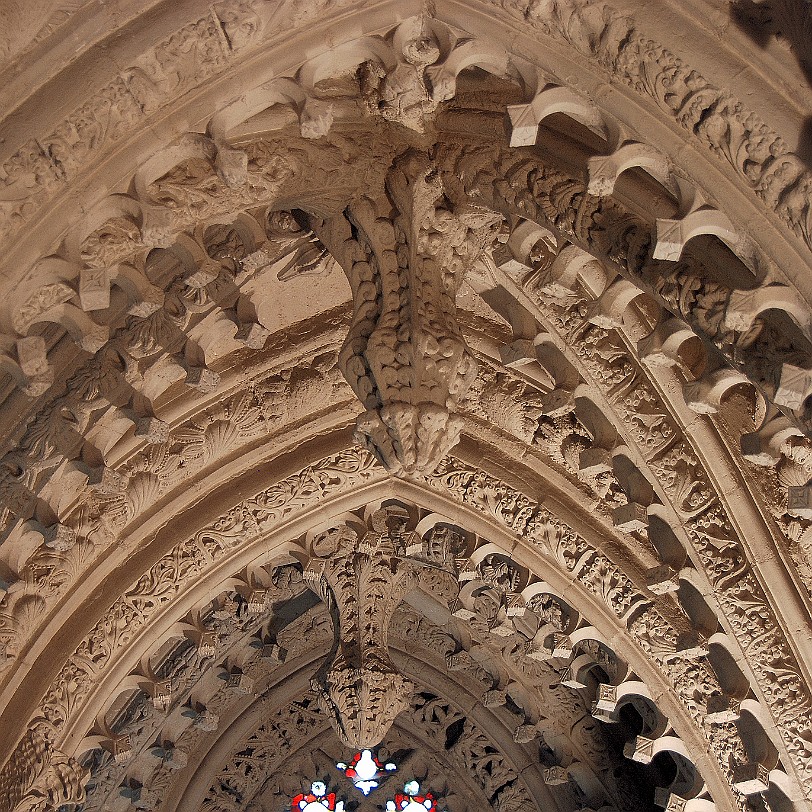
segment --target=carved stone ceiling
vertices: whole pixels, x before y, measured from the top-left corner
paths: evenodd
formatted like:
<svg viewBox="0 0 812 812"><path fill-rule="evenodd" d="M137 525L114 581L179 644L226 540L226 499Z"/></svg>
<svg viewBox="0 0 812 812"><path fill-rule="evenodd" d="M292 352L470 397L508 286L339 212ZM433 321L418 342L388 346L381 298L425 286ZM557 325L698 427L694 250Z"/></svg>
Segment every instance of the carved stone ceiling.
<svg viewBox="0 0 812 812"><path fill-rule="evenodd" d="M315 778L349 798L348 812L370 812L414 777L450 812L560 810L812 810L812 316L812 175L804 160L805 51L781 20L809 27L809 4L775 3L768 33L790 46L783 61L771 39L762 63L741 30L720 44L722 10L711 2L627 11L597 2L277 3L132 3L44 3L0 7L0 95L8 112L0 123L0 784L0 812L223 812L281 810ZM379 745L400 767L366 800L333 767L357 749ZM678 32L667 50L655 37Z"/></svg>

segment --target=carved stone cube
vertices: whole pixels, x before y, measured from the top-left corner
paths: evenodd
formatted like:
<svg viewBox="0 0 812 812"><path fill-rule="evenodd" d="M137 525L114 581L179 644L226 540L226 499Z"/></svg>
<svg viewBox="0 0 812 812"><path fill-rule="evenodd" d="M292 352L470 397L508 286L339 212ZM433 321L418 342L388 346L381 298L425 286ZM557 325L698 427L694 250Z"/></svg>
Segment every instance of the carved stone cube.
<svg viewBox="0 0 812 812"><path fill-rule="evenodd" d="M250 349L259 350L263 348L271 332L258 323L248 323L240 326L235 336L236 340L240 342Z"/></svg>
<svg viewBox="0 0 812 812"><path fill-rule="evenodd" d="M568 782L569 778L568 770L565 767L559 765L543 768L543 781L549 786L554 786L564 784Z"/></svg>
<svg viewBox="0 0 812 812"><path fill-rule="evenodd" d="M789 486L787 496L787 509L790 514L803 519L812 519L812 486L807 485L801 486Z"/></svg>
<svg viewBox="0 0 812 812"><path fill-rule="evenodd" d="M576 690L587 687L587 685L578 678L578 674L573 669L568 667L564 673L561 680L561 685L562 685L571 689Z"/></svg>
<svg viewBox="0 0 812 812"><path fill-rule="evenodd" d="M80 273L79 290L80 307L86 312L107 309L110 305L110 278L108 269L82 268Z"/></svg>
<svg viewBox="0 0 812 812"><path fill-rule="evenodd" d="M196 289L200 289L205 287L217 279L223 269L218 263L211 261L203 261L193 273L185 277L184 281L190 287Z"/></svg>
<svg viewBox="0 0 812 812"><path fill-rule="evenodd" d="M678 260L681 254L684 243L681 220L658 218L656 222L656 242L653 254L654 259L674 261Z"/></svg>
<svg viewBox="0 0 812 812"><path fill-rule="evenodd" d="M174 771L180 770L185 768L188 762L188 754L183 750L172 745L168 745L162 748L158 748L161 752L161 759L168 768Z"/></svg>
<svg viewBox="0 0 812 812"><path fill-rule="evenodd" d="M156 444L166 442L169 437L169 425L155 417L151 416L147 416L139 419L136 425L135 436L144 438L149 444Z"/></svg>
<svg viewBox="0 0 812 812"><path fill-rule="evenodd" d="M141 233L144 244L149 247L168 248L173 244L177 226L173 210L160 206L144 206L143 222Z"/></svg>
<svg viewBox="0 0 812 812"><path fill-rule="evenodd" d="M527 611L525 602L523 596L519 593L509 593L506 597L506 615L510 618L522 617Z"/></svg>
<svg viewBox="0 0 812 812"><path fill-rule="evenodd" d="M574 410L575 404L573 392L565 389L556 388L542 396L542 414L551 417L559 417L568 414Z"/></svg>
<svg viewBox="0 0 812 812"><path fill-rule="evenodd" d="M149 288L141 292L142 297L131 303L127 311L129 314L138 318L145 318L161 309L165 300L164 293L161 289Z"/></svg>
<svg viewBox="0 0 812 812"><path fill-rule="evenodd" d="M451 609L453 616L465 622L472 620L476 616L474 612L468 609L459 601L456 600L452 602Z"/></svg>
<svg viewBox="0 0 812 812"><path fill-rule="evenodd" d="M679 572L668 565L664 564L653 568L647 571L646 576L646 584L648 589L655 594L660 595L678 591L679 587Z"/></svg>
<svg viewBox="0 0 812 812"><path fill-rule="evenodd" d="M539 645L537 641L529 641L528 648L526 656L536 661L542 662L546 662L550 660L552 656L552 650L545 645Z"/></svg>
<svg viewBox="0 0 812 812"><path fill-rule="evenodd" d="M733 770L733 786L740 792L745 795L753 795L758 794L767 790L769 782L769 772L765 766L757 762L751 762L736 765Z"/></svg>
<svg viewBox="0 0 812 812"><path fill-rule="evenodd" d="M157 710L164 711L168 709L171 704L172 698L172 688L170 680L161 680L149 683L149 692L151 696L153 707Z"/></svg>
<svg viewBox="0 0 812 812"><path fill-rule="evenodd" d="M206 658L215 656L217 651L218 635L212 631L204 631L199 633L197 644L197 653L200 658Z"/></svg>
<svg viewBox="0 0 812 812"><path fill-rule="evenodd" d="M508 622L504 615L502 618L497 620L490 629L490 633L499 637L504 637L506 638L512 636L515 632L515 628L512 623Z"/></svg>
<svg viewBox="0 0 812 812"><path fill-rule="evenodd" d="M144 787L140 787L138 796L133 803L136 809L148 812L157 809L163 800L160 794L154 790Z"/></svg>
<svg viewBox="0 0 812 812"><path fill-rule="evenodd" d="M501 360L504 365L513 368L520 367L533 362L537 361L534 343L530 340L524 339L518 339L509 344L503 345L499 348Z"/></svg>
<svg viewBox="0 0 812 812"><path fill-rule="evenodd" d="M720 724L733 722L739 718L741 701L724 694L716 693L709 696L707 700L707 720L714 723Z"/></svg>
<svg viewBox="0 0 812 812"><path fill-rule="evenodd" d="M776 404L781 405L796 411L802 407L806 398L812 390L812 371L784 363L781 368L780 379L773 399Z"/></svg>
<svg viewBox="0 0 812 812"><path fill-rule="evenodd" d="M270 600L270 595L268 590L264 589L253 589L245 596L247 611L252 614L260 614L267 610Z"/></svg>
<svg viewBox="0 0 812 812"><path fill-rule="evenodd" d="M226 683L228 688L235 693L243 695L248 695L253 693L254 681L247 675L241 672L234 672L227 675Z"/></svg>
<svg viewBox="0 0 812 812"><path fill-rule="evenodd" d="M505 691L494 689L492 689L485 692L482 698L482 702L485 707L492 707L501 706L505 704L507 700L507 695Z"/></svg>
<svg viewBox="0 0 812 812"><path fill-rule="evenodd" d="M457 562L458 578L461 582L473 580L479 577L479 573L476 563L470 559L465 559L465 560Z"/></svg>
<svg viewBox="0 0 812 812"><path fill-rule="evenodd" d="M241 270L241 274L251 274L271 264L273 260L271 256L264 250L260 249L249 254L242 260ZM239 274L237 280L239 283Z"/></svg>
<svg viewBox="0 0 812 812"><path fill-rule="evenodd" d="M743 457L750 462L766 467L770 467L780 460L780 454L772 450L759 432L752 432L741 435L740 446Z"/></svg>
<svg viewBox="0 0 812 812"><path fill-rule="evenodd" d="M591 716L595 719L602 722L609 723L617 721L614 710L611 710L604 705L601 704L600 701L594 701L590 711Z"/></svg>
<svg viewBox="0 0 812 812"><path fill-rule="evenodd" d="M195 714L193 723L194 727L205 732L213 732L217 730L219 726L219 716L211 711L205 710L201 710Z"/></svg>
<svg viewBox="0 0 812 812"><path fill-rule="evenodd" d="M327 135L332 127L334 115L334 104L323 100L308 98L300 114L300 132L303 138L312 139L318 139Z"/></svg>
<svg viewBox="0 0 812 812"><path fill-rule="evenodd" d="M17 340L16 347L18 363L22 371L27 377L32 378L45 375L49 369L45 340L40 336L29 336Z"/></svg>
<svg viewBox="0 0 812 812"><path fill-rule="evenodd" d="M286 650L282 648L276 643L265 643L260 650L260 657L273 663L282 663L285 661L287 654Z"/></svg>
<svg viewBox="0 0 812 812"><path fill-rule="evenodd" d="M213 616L219 620L231 620L237 617L241 609L241 600L229 595L223 599L219 606L213 612Z"/></svg>
<svg viewBox="0 0 812 812"><path fill-rule="evenodd" d="M643 764L648 764L652 761L653 755L654 740L639 735L627 742L623 751L625 757Z"/></svg>
<svg viewBox="0 0 812 812"><path fill-rule="evenodd" d="M216 154L215 165L217 173L227 186L233 189L238 189L244 187L248 181L248 156L243 150L239 150L221 147Z"/></svg>
<svg viewBox="0 0 812 812"><path fill-rule="evenodd" d="M99 466L97 467L88 469L88 484L97 491L104 494L112 494L120 492L126 487L127 480L125 476L106 466Z"/></svg>
<svg viewBox="0 0 812 812"><path fill-rule="evenodd" d="M676 649L676 655L682 659L694 659L707 656L708 652L708 641L702 635L695 631L691 631L679 636Z"/></svg>
<svg viewBox="0 0 812 812"><path fill-rule="evenodd" d="M220 376L212 370L201 367L193 367L188 370L186 377L186 385L207 394L212 393L218 388L220 381Z"/></svg>
<svg viewBox="0 0 812 812"><path fill-rule="evenodd" d="M632 532L644 530L648 525L648 516L646 507L636 502L630 502L614 509L612 513L613 522L616 528L624 532Z"/></svg>
<svg viewBox="0 0 812 812"><path fill-rule="evenodd" d="M522 744L526 744L534 740L539 734L538 726L534 724L526 724L519 725L514 731L513 740L517 743Z"/></svg>
<svg viewBox="0 0 812 812"><path fill-rule="evenodd" d="M596 701L596 705L603 709L612 712L616 711L618 700L618 690L616 686L605 683L600 683L598 687L598 696Z"/></svg>
<svg viewBox="0 0 812 812"><path fill-rule="evenodd" d="M132 749L130 737L127 734L113 737L102 744L113 756L114 761L118 764L122 764L129 760L132 754Z"/></svg>
<svg viewBox="0 0 812 812"><path fill-rule="evenodd" d="M606 449L598 447L591 447L581 451L579 458L579 474L590 476L596 476L611 471L613 467L612 456L611 452Z"/></svg>
<svg viewBox="0 0 812 812"><path fill-rule="evenodd" d="M538 136L539 121L535 110L532 104L518 104L514 105L508 105L507 109L510 117L511 126L510 147L522 146L531 146L535 144Z"/></svg>
<svg viewBox="0 0 812 812"><path fill-rule="evenodd" d="M73 528L60 523L56 523L48 527L39 526L39 529L42 534L44 545L53 550L60 552L64 552L72 548L76 543L78 538L77 533Z"/></svg>
<svg viewBox="0 0 812 812"><path fill-rule="evenodd" d="M586 314L587 320L592 324L602 329L609 330L619 328L623 321L607 310L606 303L599 299L589 303Z"/></svg>
<svg viewBox="0 0 812 812"><path fill-rule="evenodd" d="M655 787L654 804L664 809L668 812L683 812L686 806L687 801L679 796L672 793L669 789L662 787Z"/></svg>
<svg viewBox="0 0 812 812"><path fill-rule="evenodd" d="M447 655L446 659L446 663L448 670L455 671L463 670L472 666L473 665L473 661L470 655L467 651L460 651Z"/></svg>
<svg viewBox="0 0 812 812"><path fill-rule="evenodd" d="M552 635L552 646L551 657L556 658L569 660L572 656L573 650L572 644L568 635L560 634Z"/></svg>

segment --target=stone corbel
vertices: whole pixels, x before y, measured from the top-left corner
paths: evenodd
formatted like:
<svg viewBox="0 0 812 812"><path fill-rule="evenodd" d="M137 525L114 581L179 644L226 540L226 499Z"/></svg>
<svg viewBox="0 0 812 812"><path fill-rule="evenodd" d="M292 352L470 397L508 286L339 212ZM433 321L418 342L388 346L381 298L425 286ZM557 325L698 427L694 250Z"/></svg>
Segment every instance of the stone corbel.
<svg viewBox="0 0 812 812"><path fill-rule="evenodd" d="M625 141L610 154L595 156L589 159L587 164L588 180L588 192L593 195L604 197L612 194L618 178L625 171L638 167L646 171L666 188L673 192L676 185L671 177L671 170L667 157L648 145L633 141Z"/></svg>
<svg viewBox="0 0 812 812"><path fill-rule="evenodd" d="M698 236L705 234L715 236L729 248L754 275L758 275L763 261L760 257L754 244L748 236L737 231L727 215L723 212L707 205L696 199L691 209L680 219L656 218L656 240L652 255L654 259L661 259L675 262L679 260L688 242ZM742 320L740 315L734 312L732 316L733 324L737 324Z"/></svg>
<svg viewBox="0 0 812 812"><path fill-rule="evenodd" d="M593 103L566 87L548 86L536 95L530 102L525 104L509 105L507 109L511 124L511 132L510 147L529 146L536 143L539 126L544 119L556 113L564 113L595 131L603 132L605 128L603 117Z"/></svg>

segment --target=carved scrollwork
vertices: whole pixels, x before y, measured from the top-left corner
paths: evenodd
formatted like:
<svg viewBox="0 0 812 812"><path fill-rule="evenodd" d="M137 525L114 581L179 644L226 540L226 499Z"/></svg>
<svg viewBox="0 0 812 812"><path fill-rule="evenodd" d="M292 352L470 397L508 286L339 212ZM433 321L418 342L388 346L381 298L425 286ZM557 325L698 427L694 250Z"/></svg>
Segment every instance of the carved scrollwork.
<svg viewBox="0 0 812 812"><path fill-rule="evenodd" d="M418 587L420 570L427 568L452 566L449 552L440 545L411 540L401 531L409 515L393 507L384 507L371 516L372 528L361 535L345 525L319 535L312 542L312 556L305 570L305 580L332 608L335 632L334 653L317 677L320 702L334 726L339 739L349 747L368 748L377 745L383 738L397 715L408 706L413 689L412 683L394 668L388 650L388 629L393 613L406 594Z"/></svg>

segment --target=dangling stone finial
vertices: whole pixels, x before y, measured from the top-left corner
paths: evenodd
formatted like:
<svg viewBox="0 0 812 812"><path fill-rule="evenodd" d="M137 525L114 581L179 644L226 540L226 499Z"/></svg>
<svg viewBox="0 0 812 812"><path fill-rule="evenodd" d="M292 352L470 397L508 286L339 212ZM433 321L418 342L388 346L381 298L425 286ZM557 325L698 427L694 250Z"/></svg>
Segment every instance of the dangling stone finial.
<svg viewBox="0 0 812 812"><path fill-rule="evenodd" d="M408 515L394 506L379 510L372 518L372 530L360 536L346 524L318 536L312 543L312 557L305 571L305 582L330 606L333 616L335 640L332 657L314 678L314 686L319 693L321 707L329 716L339 738L348 747L359 749L373 748L383 739L399 713L409 707L414 689L412 682L397 671L389 656L388 629L394 611L409 591L418 587L422 569L447 567L449 578L453 578L449 551L423 543L414 533L404 532Z"/></svg>
<svg viewBox="0 0 812 812"><path fill-rule="evenodd" d="M386 177L386 193L373 201L368 197L350 206L345 215L314 226L315 231L343 266L353 287L354 319L339 356L339 367L366 409L357 421L356 442L367 447L392 474L417 476L430 474L458 440L462 420L453 411L476 377L477 363L463 339L456 317L456 295L468 269L494 239L502 216L466 201L455 206L446 196L440 176L426 154L410 150L396 161Z"/></svg>

